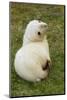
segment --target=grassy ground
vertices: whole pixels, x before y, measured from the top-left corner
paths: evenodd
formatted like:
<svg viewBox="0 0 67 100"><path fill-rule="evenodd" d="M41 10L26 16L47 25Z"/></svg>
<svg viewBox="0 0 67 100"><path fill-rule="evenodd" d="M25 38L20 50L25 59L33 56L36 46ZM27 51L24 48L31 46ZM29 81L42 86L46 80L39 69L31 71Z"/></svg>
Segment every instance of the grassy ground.
<svg viewBox="0 0 67 100"><path fill-rule="evenodd" d="M64 6L50 5L42 5L26 4L14 3L10 3L10 67L11 73L10 78L10 84L11 90L10 94L12 97L19 96L28 96L41 95L45 95L60 94L64 94ZM42 81L38 83L31 83L24 80L19 77L16 73L14 69L14 61L15 55L17 51L22 45L22 40L24 32L25 29L28 22L33 19L39 19L37 18L41 18L41 20L47 23L48 23L49 28L47 34L49 44L50 48L50 51L52 63L52 67L48 78L47 79Z"/></svg>

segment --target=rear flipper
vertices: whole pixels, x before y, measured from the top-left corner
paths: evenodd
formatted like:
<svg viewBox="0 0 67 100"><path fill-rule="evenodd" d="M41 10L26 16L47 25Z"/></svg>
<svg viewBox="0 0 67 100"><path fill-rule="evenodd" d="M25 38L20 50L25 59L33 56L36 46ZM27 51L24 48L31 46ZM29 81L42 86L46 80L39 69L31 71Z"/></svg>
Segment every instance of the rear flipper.
<svg viewBox="0 0 67 100"><path fill-rule="evenodd" d="M48 70L44 70L46 71L42 70L40 74L40 76L35 80L38 82L42 80L46 79L46 78L48 75Z"/></svg>

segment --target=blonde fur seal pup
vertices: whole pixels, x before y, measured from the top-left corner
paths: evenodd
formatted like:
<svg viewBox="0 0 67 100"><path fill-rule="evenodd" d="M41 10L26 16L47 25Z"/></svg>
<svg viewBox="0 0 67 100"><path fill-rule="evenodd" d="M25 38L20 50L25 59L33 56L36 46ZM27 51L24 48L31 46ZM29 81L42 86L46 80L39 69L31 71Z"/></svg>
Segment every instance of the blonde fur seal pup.
<svg viewBox="0 0 67 100"><path fill-rule="evenodd" d="M37 20L34 20L30 21L26 28L23 40L23 46L18 50L16 54L14 63L15 69L18 75L22 78L29 81L34 82L42 80L40 79L44 79L46 78L48 74L51 61L49 53L49 48L47 39L46 35L46 31L48 26L47 24L41 21Z"/></svg>

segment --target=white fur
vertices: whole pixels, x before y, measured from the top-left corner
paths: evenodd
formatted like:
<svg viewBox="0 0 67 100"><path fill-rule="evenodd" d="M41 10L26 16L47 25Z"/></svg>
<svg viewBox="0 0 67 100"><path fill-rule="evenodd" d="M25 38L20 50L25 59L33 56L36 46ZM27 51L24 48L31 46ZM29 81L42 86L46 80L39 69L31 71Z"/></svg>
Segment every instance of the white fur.
<svg viewBox="0 0 67 100"><path fill-rule="evenodd" d="M24 79L29 81L33 81L34 82L39 81L44 78L46 78L48 74L48 70L47 69L45 70L42 69L42 66L46 64L47 60L49 60L50 62L49 49L48 43L47 41L46 34L47 24L43 22L39 22L38 20L34 20L30 22L27 26L24 36L23 41L23 45L18 51L16 54L15 59L14 66L15 64L15 69L18 75ZM38 32L41 32L41 35L38 35Z"/></svg>
<svg viewBox="0 0 67 100"><path fill-rule="evenodd" d="M39 22L38 20L34 20L32 21L28 24L26 29L25 32L23 40L23 45L25 45L32 42L38 42L43 40L44 38L45 32L47 28L47 24L41 21ZM41 32L41 36L37 36L39 35L36 33Z"/></svg>

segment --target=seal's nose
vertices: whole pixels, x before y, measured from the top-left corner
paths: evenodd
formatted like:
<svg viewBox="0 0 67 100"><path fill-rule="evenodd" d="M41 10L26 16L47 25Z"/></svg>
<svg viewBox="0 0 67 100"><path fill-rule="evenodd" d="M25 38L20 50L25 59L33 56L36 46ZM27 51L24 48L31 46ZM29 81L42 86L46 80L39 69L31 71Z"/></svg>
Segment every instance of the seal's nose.
<svg viewBox="0 0 67 100"><path fill-rule="evenodd" d="M40 23L41 27L47 27L48 25L46 23L42 22Z"/></svg>
<svg viewBox="0 0 67 100"><path fill-rule="evenodd" d="M43 23L43 26L45 27L49 26L45 23Z"/></svg>

